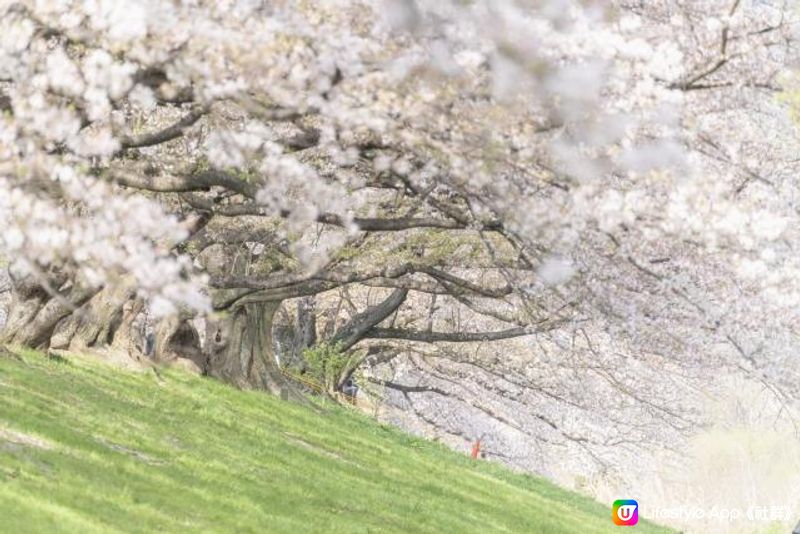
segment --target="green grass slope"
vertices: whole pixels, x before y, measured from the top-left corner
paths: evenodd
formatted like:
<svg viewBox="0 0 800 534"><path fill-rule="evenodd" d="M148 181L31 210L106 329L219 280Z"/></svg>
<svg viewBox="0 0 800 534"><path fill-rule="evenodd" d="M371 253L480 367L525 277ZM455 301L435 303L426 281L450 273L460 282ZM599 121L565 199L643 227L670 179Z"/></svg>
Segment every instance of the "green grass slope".
<svg viewBox="0 0 800 534"><path fill-rule="evenodd" d="M572 533L617 532L607 507L536 478L517 474L484 461L477 461L377 423L364 416L334 406L304 407L254 392L238 391L215 381L167 370L160 379L152 372L125 371L88 360L53 361L35 353L23 353L22 361L0 355L0 532L202 531L207 532L469 532ZM640 523L637 532L663 532L667 530Z"/></svg>

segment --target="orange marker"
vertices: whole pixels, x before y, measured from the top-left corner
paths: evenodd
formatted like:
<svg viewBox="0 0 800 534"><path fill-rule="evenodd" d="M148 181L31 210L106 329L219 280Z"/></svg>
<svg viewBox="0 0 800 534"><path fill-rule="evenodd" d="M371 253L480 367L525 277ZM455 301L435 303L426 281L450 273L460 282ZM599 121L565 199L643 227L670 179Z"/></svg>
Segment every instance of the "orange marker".
<svg viewBox="0 0 800 534"><path fill-rule="evenodd" d="M481 444L480 440L478 440L473 444L472 448L471 455L473 459L477 459L479 457Z"/></svg>

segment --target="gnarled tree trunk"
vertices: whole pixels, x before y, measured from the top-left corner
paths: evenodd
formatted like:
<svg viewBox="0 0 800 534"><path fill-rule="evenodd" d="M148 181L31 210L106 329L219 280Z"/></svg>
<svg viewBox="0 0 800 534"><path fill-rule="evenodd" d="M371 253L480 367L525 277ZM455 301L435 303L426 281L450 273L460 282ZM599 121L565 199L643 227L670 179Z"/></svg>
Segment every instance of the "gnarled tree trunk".
<svg viewBox="0 0 800 534"><path fill-rule="evenodd" d="M207 325L205 349L208 355L208 374L243 388L263 389L278 395L286 382L280 371L275 357L272 334L273 318L279 304L275 302L258 302L245 304L234 307L222 318L210 320Z"/></svg>
<svg viewBox="0 0 800 534"><path fill-rule="evenodd" d="M98 353L107 359L125 363L142 360L141 340L135 327L135 320L145 306L141 299L137 298L132 284L127 279L102 289L93 289L74 285L51 272L44 283L41 276L30 275L16 276L11 272L12 295L8 318L0 335L0 343L43 349L54 349Z"/></svg>
<svg viewBox="0 0 800 534"><path fill-rule="evenodd" d="M6 322L0 335L0 343L37 348L49 348L52 335L60 321L69 316L94 295L96 291L67 283L65 279L57 273L49 273L46 285L42 283L40 278L31 274L16 273L10 268L11 288L11 301Z"/></svg>
<svg viewBox="0 0 800 534"><path fill-rule="evenodd" d="M116 342L117 347L133 352L134 346L126 346L132 334L123 327L130 327L135 317L142 309L142 302L136 299L132 284L123 283L105 288L97 293L82 306L58 322L49 342L50 348L79 351L110 346Z"/></svg>
<svg viewBox="0 0 800 534"><path fill-rule="evenodd" d="M100 290L81 288L53 275L44 286L37 276L12 277L12 297L7 320L0 334L0 344L9 344L41 349L53 349L95 354L122 364L149 361L145 353L145 341L136 324L145 304L136 294L133 284L125 279ZM208 320L205 347L189 318L180 314L160 321L156 326L153 361L181 366L216 377L239 387L266 390L278 395L286 384L275 357L272 332L274 313L280 304L273 302L239 304L221 318Z"/></svg>

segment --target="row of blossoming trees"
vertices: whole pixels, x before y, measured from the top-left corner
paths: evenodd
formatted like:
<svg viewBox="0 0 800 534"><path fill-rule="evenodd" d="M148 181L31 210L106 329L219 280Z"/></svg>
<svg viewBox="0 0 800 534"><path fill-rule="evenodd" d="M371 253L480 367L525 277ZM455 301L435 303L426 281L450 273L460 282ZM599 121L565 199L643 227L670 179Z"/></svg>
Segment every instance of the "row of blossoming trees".
<svg viewBox="0 0 800 534"><path fill-rule="evenodd" d="M782 101L796 54L797 12L789 5L751 0L651 1L389 1L382 3L353 1L101 2L10 1L0 10L0 254L8 263L11 300L0 339L4 344L86 351L143 359L142 316L154 327L155 359L189 358L205 372L241 386L277 391L283 383L277 360L297 361L307 347L331 347L348 357L330 386L339 388L361 364L381 365L433 345L457 361L465 348L481 342L490 356L469 361L538 393L523 403L533 414L542 399L579 408L589 418L599 415L598 400L625 397L607 417L609 435L637 428L637 439L659 435L650 420L667 421L677 432L690 428L691 410L674 404L677 392L710 368L759 380L786 407L796 402L798 341L797 146L793 122ZM585 444L614 443L595 428L570 429L570 414L556 410L536 418L532 433ZM556 354L533 374L511 369L496 347L513 337ZM404 395L454 395L452 389L382 381ZM635 422L620 417L631 401L640 408ZM434 373L427 359L415 369ZM570 386L593 375L591 385Z"/></svg>

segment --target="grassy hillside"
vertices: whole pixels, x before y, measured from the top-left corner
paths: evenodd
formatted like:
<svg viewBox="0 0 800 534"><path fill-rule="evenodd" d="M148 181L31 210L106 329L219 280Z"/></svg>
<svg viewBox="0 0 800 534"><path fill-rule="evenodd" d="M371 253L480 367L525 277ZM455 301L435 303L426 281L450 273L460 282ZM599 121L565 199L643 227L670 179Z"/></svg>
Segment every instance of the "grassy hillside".
<svg viewBox="0 0 800 534"><path fill-rule="evenodd" d="M535 478L515 474L493 464L468 458L338 407L303 407L253 392L238 391L217 382L167 370L160 379L152 372L125 371L88 360L53 361L35 353L24 353L21 360L0 356L0 532L187 531L318 532L618 532L606 507ZM640 523L637 532L666 532Z"/></svg>

